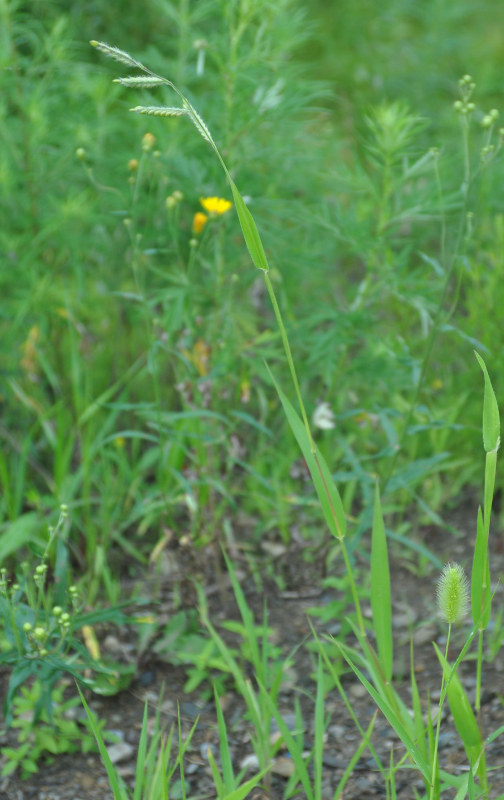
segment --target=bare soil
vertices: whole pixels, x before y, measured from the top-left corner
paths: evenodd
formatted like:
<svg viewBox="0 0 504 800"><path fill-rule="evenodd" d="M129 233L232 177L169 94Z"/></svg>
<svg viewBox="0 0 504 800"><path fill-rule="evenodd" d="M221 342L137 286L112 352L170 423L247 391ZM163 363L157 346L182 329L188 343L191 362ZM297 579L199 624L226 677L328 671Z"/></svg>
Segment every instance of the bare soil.
<svg viewBox="0 0 504 800"><path fill-rule="evenodd" d="M107 728L119 732L130 754L117 765L128 785L133 786L136 749L140 733L144 703L147 698L154 711L161 698L163 719L168 726L177 721L177 703L181 712L183 735L187 734L198 716L199 720L186 761L187 798L216 796L206 755L209 744L218 758L218 735L214 705L199 692L188 695L182 690L187 676L182 668L164 662L147 651L140 661L137 678L128 691L110 699L90 698L91 705L107 723ZM415 558L405 559L405 552L395 548L391 563L396 651L396 682L406 703L411 706L409 683L409 636L414 638L416 676L423 702L435 703L439 696L441 672L432 644L435 640L442 649L447 631L437 618L435 596L437 572L428 567L422 576L415 574ZM273 581L266 580L260 590L248 571L243 570L242 587L260 623L266 598L269 624L274 630L274 640L286 656L300 643L311 640L309 619L321 634L337 631L338 619L325 623L307 614L309 608L330 602L335 592L320 590L321 562L306 563L301 549L294 546L275 560L275 567L287 580L281 592ZM109 800L112 796L104 768L97 754L60 756L53 764L41 764L38 774L24 781L17 776L0 779L0 800ZM326 713L330 715L323 758L323 798L332 798L342 775L360 742L358 732L336 689L327 695ZM296 697L300 699L305 727L305 743L308 750L313 740L314 657L304 644L296 651L294 672L286 676L285 687L280 696L280 709L286 720L293 718ZM455 539L451 532L427 527L420 531L422 540L442 561L457 560L470 571L474 531L472 508L467 514L462 509L451 525L465 532ZM482 720L487 735L504 723L504 650L483 666ZM253 753L244 702L230 684L223 702L235 769ZM363 753L341 795L346 800L369 800L386 796L386 789L369 751ZM441 726L440 759L442 769L457 775L466 770L466 756L447 710ZM213 625L239 617L228 577L207 577ZM487 745L487 765L492 768L490 798L504 798L504 734ZM366 728L375 710L366 692L352 674L346 673L342 680L360 724ZM392 750L396 764L404 751L383 716L378 718L372 741L383 763L388 764ZM280 751L270 783L252 793L254 800L281 800L288 779L281 773L289 770L289 753ZM504 557L498 532L492 534L491 576L496 583L495 609L502 608L503 590L497 581L504 572ZM416 771L403 769L395 776L398 800L411 800L423 787ZM475 693L475 661L463 663L460 675L471 700ZM167 579L159 604L164 614L169 614L174 595ZM457 654L468 628L455 631L452 656ZM305 796L301 788L294 797L299 800ZM493 628L489 635L497 637L499 631Z"/></svg>

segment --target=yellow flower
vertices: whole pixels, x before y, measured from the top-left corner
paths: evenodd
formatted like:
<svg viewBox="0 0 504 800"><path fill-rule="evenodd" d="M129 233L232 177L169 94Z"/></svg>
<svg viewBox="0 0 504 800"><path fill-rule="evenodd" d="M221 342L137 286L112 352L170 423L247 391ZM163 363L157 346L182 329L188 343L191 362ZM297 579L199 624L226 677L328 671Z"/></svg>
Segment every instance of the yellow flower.
<svg viewBox="0 0 504 800"><path fill-rule="evenodd" d="M204 209L210 214L221 215L225 213L232 207L232 203L224 198L212 197L208 197L206 198L200 198L200 202Z"/></svg>
<svg viewBox="0 0 504 800"><path fill-rule="evenodd" d="M202 212L195 212L193 219L192 228L192 232L196 235L200 234L205 226L207 222L208 218L206 214Z"/></svg>
<svg viewBox="0 0 504 800"><path fill-rule="evenodd" d="M133 158L128 161L128 169L131 173L132 172L136 171L138 168L138 160L135 158Z"/></svg>

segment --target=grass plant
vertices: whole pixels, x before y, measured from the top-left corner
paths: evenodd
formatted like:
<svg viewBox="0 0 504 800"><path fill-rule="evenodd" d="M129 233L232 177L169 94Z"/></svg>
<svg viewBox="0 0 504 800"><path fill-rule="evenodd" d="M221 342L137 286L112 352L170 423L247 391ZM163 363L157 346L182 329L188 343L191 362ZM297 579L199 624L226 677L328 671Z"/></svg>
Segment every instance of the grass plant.
<svg viewBox="0 0 504 800"><path fill-rule="evenodd" d="M254 219L235 183L207 126L185 95L171 82L154 73L127 53L103 43L92 42L98 49L118 61L142 72L143 76L117 79L126 87L167 86L177 95L177 106L138 106L133 109L137 113L165 117L186 116L213 151L224 171L230 187L244 238L253 263L262 273L278 326L300 413L295 409L271 372L270 376L290 426L305 459L328 527L338 542L350 588L356 619L353 628L359 648L355 650L340 641L339 646L344 658L399 737L411 764L422 775L429 800L438 800L446 787L457 788L457 796L488 796L489 789L481 719L477 722L456 671L475 637L478 642L476 707L479 713L484 631L490 619L491 603L488 549L490 518L495 483L496 459L500 441L500 422L497 402L484 361L476 354L485 378L483 438L486 455L484 510L479 512L471 588L474 627L453 666L447 662L449 635L444 656L436 649L442 668L441 696L434 737L423 728L416 684L412 688L417 716L412 716L392 683L394 657L391 618L391 597L386 534L377 482L375 492L371 560L371 601L376 648L370 641L362 612L356 576L346 546L347 522L341 497L325 460L313 438L301 392L288 335L272 281L267 256ZM468 773L460 778L441 772L438 761L438 746L442 707L447 697L457 730L468 755ZM461 570L449 566L442 575L439 593L440 606L450 626L460 614L465 588ZM263 718L253 692L212 625L207 621L211 634L229 665L250 713L256 734L263 732ZM316 735L313 752L315 784L311 782L298 749L296 763L301 770L300 780L308 797L320 797L321 738ZM231 568L231 578L245 626L248 630L261 696L265 690L261 683L262 666L249 611ZM420 389L443 309L446 292L451 278L451 267L447 272L435 321L428 343L418 383ZM466 120L473 86L470 76L465 76L460 83L462 98L457 107ZM323 731L323 696L319 693L315 704L316 730ZM395 796L395 763L391 760L386 783L388 795ZM466 199L469 188L469 161L467 155L462 194ZM272 756L258 742L259 764L266 770L265 759ZM383 164L385 186L388 182L389 163ZM275 701L265 695L268 707L274 714ZM458 238L451 264L458 259ZM318 686L322 684L319 659ZM283 734L287 735L286 727L278 722ZM294 739L289 734L288 740L295 749ZM480 789L474 788L477 775Z"/></svg>
<svg viewBox="0 0 504 800"><path fill-rule="evenodd" d="M173 741L173 727L166 736L161 727L159 708L154 720L154 728L149 741L148 724L148 704L145 704L141 734L138 751L134 789L130 792L110 758L100 729L83 695L78 689L106 769L113 794L114 800L166 800L175 793L185 800L187 793L184 777L184 756L189 746L197 724L196 720L187 736L183 738L181 730L180 715L178 719L178 751L175 757L171 756ZM227 733L223 716L219 714L218 719L221 747L222 776L209 749L208 754L218 800L243 800L258 784L264 776L264 771L244 782L234 776L227 744Z"/></svg>

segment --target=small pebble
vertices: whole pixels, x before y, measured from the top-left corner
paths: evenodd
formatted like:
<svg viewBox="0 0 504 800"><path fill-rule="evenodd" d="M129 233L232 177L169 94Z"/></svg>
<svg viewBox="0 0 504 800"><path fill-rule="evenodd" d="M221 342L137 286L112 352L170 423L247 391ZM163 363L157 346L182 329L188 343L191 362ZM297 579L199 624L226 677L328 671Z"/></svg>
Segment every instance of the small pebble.
<svg viewBox="0 0 504 800"><path fill-rule="evenodd" d="M128 759L133 755L134 749L131 745L126 742L118 742L107 747L107 751L110 758L113 764L119 763Z"/></svg>

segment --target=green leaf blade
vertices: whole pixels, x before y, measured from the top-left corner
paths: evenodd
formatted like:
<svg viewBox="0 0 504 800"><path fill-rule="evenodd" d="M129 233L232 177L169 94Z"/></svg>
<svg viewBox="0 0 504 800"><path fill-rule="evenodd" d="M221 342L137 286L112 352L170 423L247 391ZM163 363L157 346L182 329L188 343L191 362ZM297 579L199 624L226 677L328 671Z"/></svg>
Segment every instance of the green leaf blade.
<svg viewBox="0 0 504 800"><path fill-rule="evenodd" d="M384 524L378 484L376 483L374 513L372 531L371 569L371 603L374 627L378 649L379 659L387 681L391 681L393 666L393 649L390 578L386 534Z"/></svg>
<svg viewBox="0 0 504 800"><path fill-rule="evenodd" d="M254 265L259 269L265 272L269 272L269 266L262 242L255 222L241 195L233 181L229 178L230 184L237 213L245 241Z"/></svg>
<svg viewBox="0 0 504 800"><path fill-rule="evenodd" d="M479 354L475 351L475 355L483 372L485 385L484 392L483 419L483 436L484 448L487 453L498 449L500 442L500 419L498 406L494 390L484 361Z"/></svg>

